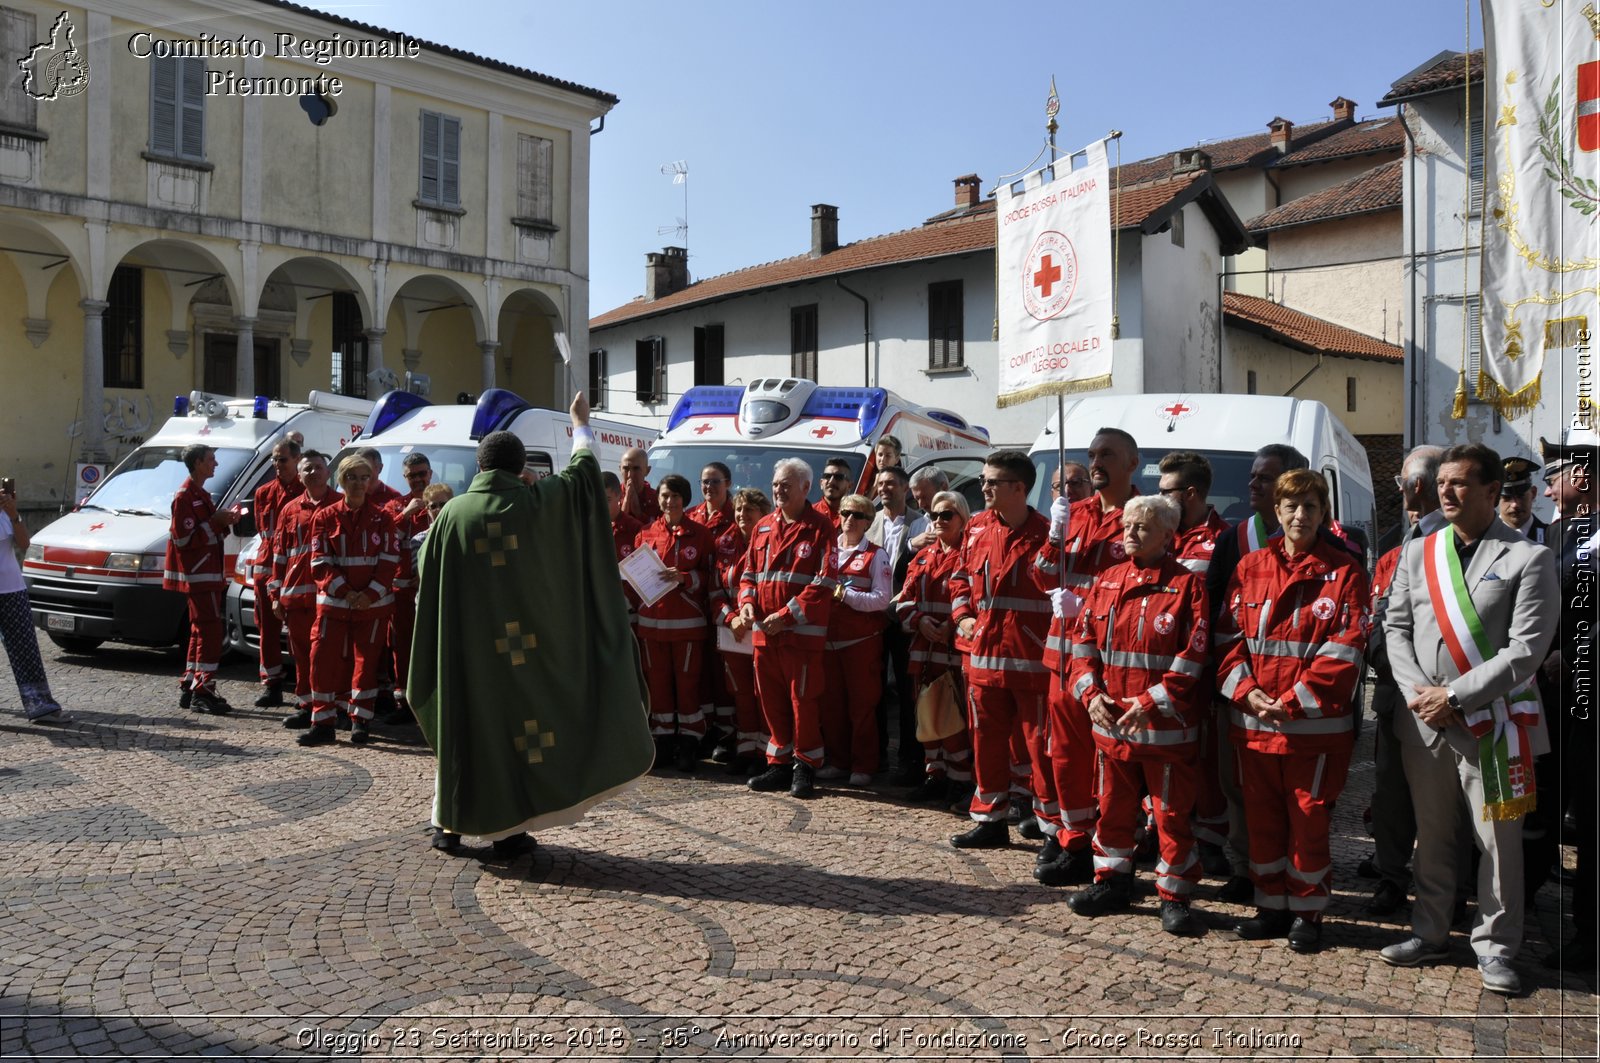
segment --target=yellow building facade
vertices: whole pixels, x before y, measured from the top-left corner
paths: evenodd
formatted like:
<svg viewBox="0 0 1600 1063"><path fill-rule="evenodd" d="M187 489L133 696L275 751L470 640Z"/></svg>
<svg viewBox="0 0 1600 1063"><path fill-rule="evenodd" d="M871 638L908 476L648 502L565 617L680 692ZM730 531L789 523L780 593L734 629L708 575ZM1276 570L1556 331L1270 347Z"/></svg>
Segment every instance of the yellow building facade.
<svg viewBox="0 0 1600 1063"><path fill-rule="evenodd" d="M608 93L275 0L153 0L136 8L65 8L8 0L0 9L0 381L0 475L15 477L25 509L53 509L72 500L75 462L114 462L170 416L173 396L193 390L303 402L312 389L375 397L413 373L428 377L435 402L505 386L540 406L560 403L571 382L586 380L590 130L618 101Z"/></svg>

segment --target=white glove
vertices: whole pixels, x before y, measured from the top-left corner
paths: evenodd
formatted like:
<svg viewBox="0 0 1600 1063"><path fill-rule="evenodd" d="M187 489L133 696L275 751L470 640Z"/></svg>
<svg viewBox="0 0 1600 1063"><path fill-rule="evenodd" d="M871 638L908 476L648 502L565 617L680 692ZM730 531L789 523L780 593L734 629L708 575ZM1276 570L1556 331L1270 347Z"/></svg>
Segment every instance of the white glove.
<svg viewBox="0 0 1600 1063"><path fill-rule="evenodd" d="M1050 540L1056 542L1064 542L1070 523L1071 502L1066 497L1061 497L1054 500L1051 506L1049 536Z"/></svg>
<svg viewBox="0 0 1600 1063"><path fill-rule="evenodd" d="M1053 615L1061 620L1072 620L1081 612L1083 601L1076 593L1066 588L1057 588L1047 592L1051 598Z"/></svg>

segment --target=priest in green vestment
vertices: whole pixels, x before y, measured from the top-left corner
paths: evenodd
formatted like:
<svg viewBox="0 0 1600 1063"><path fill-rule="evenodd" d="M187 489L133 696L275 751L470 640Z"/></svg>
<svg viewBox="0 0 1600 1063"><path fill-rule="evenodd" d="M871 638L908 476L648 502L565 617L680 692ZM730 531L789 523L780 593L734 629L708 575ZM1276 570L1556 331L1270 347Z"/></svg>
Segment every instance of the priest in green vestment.
<svg viewBox="0 0 1600 1063"><path fill-rule="evenodd" d="M452 849L463 833L507 844L534 830L574 823L594 804L634 787L653 764L646 691L618 572L601 469L593 453L587 401L580 392L572 404L574 451L565 471L531 484L522 479L526 451L516 435L500 431L484 437L478 449L479 472L468 490L445 504L426 536L418 556L419 588L408 690L422 731L438 758L433 814L438 848Z"/></svg>

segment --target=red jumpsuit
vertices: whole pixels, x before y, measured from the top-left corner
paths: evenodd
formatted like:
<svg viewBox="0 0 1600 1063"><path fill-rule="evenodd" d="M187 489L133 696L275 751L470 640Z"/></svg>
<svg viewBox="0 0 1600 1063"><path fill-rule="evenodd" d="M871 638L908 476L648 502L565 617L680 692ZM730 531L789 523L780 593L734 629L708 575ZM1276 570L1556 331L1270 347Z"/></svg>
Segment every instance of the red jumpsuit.
<svg viewBox="0 0 1600 1063"><path fill-rule="evenodd" d="M686 518L671 527L659 516L636 535L635 549L652 548L668 568L685 574L685 582L653 605L641 605L638 612L638 635L651 697L651 733L658 737L676 735L697 739L705 735L706 720L701 703L701 681L708 624L707 600L713 576L714 542L708 529Z"/></svg>
<svg viewBox="0 0 1600 1063"><path fill-rule="evenodd" d="M297 479L286 481L276 478L256 490L252 501L259 541L257 551L250 564L249 573L254 593L254 617L259 637L259 675L261 683L268 686L280 684L283 676L282 623L272 614L268 584L271 578L273 541L281 510L290 501L304 493L304 485Z"/></svg>
<svg viewBox="0 0 1600 1063"><path fill-rule="evenodd" d="M317 612L312 651L312 725L333 725L338 705L346 706L353 719L371 720L380 677L381 665L394 599L392 584L399 560L391 514L369 500L352 511L344 498L319 510L312 519L311 568L317 588ZM365 610L351 607L344 595L364 592L371 602Z"/></svg>
<svg viewBox="0 0 1600 1063"><path fill-rule="evenodd" d="M724 688L733 702L735 735L735 757L741 761L765 751L768 736L756 690L753 653L721 652ZM748 551L748 541L737 526L732 526L717 539L715 567L718 579L712 593L710 604L716 627L730 627L739 610L737 600L740 581Z"/></svg>
<svg viewBox="0 0 1600 1063"><path fill-rule="evenodd" d="M884 673L884 634L893 578L883 549L865 539L846 556L841 548L834 553L838 580L844 592L832 609L828 627L825 662L827 696L823 713L823 731L827 762L855 773L873 774L878 768L878 736L876 710L882 693Z"/></svg>
<svg viewBox="0 0 1600 1063"><path fill-rule="evenodd" d="M375 504L380 508L386 508L392 503L398 501L403 505L406 497L394 488L385 483L375 475L369 485L367 497L368 501Z"/></svg>
<svg viewBox="0 0 1600 1063"><path fill-rule="evenodd" d="M222 604L226 586L223 538L227 531L217 529L211 521L217 510L208 492L187 478L172 501L169 539L165 553L163 588L182 593L187 597L190 628L182 685L187 689L215 696L214 677L222 653L223 625Z"/></svg>
<svg viewBox="0 0 1600 1063"><path fill-rule="evenodd" d="M836 536L841 529L841 523L838 507L824 498L813 504L812 508L830 522L833 527L834 533Z"/></svg>
<svg viewBox="0 0 1600 1063"><path fill-rule="evenodd" d="M1011 798L1012 736L1019 719L1031 754L1035 800L1034 814L1046 824L1056 813L1044 796L1050 792L1043 770L1046 765L1046 703L1049 678L1041 658L1051 610L1050 601L1033 576L1034 562L1048 536L1049 520L1030 508L1019 527L1010 529L998 516L969 527L959 567L948 579L953 621L959 625L969 617L977 621L969 645L967 667L969 722L974 751L976 786L969 810L972 818L980 822L1005 822Z"/></svg>
<svg viewBox="0 0 1600 1063"><path fill-rule="evenodd" d="M1199 769L1199 790L1194 803L1193 827L1196 840L1221 847L1226 843L1228 828L1227 804L1219 779L1219 750L1222 739L1215 714L1208 710L1202 715ZM1205 519L1188 529L1179 531L1172 551L1181 564L1204 582L1219 538L1229 532L1229 526L1212 507L1208 507ZM1214 689L1214 676L1208 660L1207 672L1200 687L1208 692Z"/></svg>
<svg viewBox="0 0 1600 1063"><path fill-rule="evenodd" d="M1258 908L1293 911L1314 922L1327 904L1330 867L1329 821L1333 804L1344 786L1355 735L1352 702L1364 663L1370 600L1367 574L1347 551L1323 539L1290 558L1281 537L1240 559L1217 622L1219 693L1232 703L1230 739L1237 750L1244 801L1249 810L1249 860ZM1249 693L1259 688L1289 712L1285 722L1266 722L1244 709Z"/></svg>
<svg viewBox="0 0 1600 1063"><path fill-rule="evenodd" d="M431 525L431 518L425 505L421 505L409 515L401 515L412 499L420 499L420 495L411 495L390 502L385 508L395 525L396 546L399 559L393 583L395 599L387 636L392 658L397 700L406 705L405 690L409 667L411 644L415 625L417 585L416 552L413 544L415 536L424 532Z"/></svg>
<svg viewBox="0 0 1600 1063"><path fill-rule="evenodd" d="M717 624L713 621L707 628L707 638L704 654L708 665L702 669L701 705L709 728L713 727L719 739L732 741L735 733L733 700L724 685L724 669L716 665L720 658L716 642ZM731 495L721 510L712 510L705 501L686 510L685 516L708 529L715 544L734 525ZM715 590L717 562L714 558L711 590Z"/></svg>
<svg viewBox="0 0 1600 1063"><path fill-rule="evenodd" d="M790 764L795 757L813 769L821 765L824 755L820 709L825 684L823 664L824 646L837 583L832 549L836 536L832 523L808 506L791 520L780 511L763 517L754 530L740 578L739 606L752 605L758 626L752 631L757 690L769 736L766 754L770 765ZM780 612L782 629L770 635L761 630L760 621Z"/></svg>
<svg viewBox="0 0 1600 1063"><path fill-rule="evenodd" d="M625 512L619 512L617 518L610 523L618 563L633 552L638 533L643 529L643 525ZM631 586L624 579L623 590L628 607L629 620L637 637L637 609L639 600Z"/></svg>
<svg viewBox="0 0 1600 1063"><path fill-rule="evenodd" d="M948 547L936 539L909 561L903 584L895 606L895 616L911 639L909 646L909 671L918 692L947 672L953 672L958 696L964 705L966 699L961 654L955 649L953 623L948 642L934 643L921 632L922 620L927 619L941 623L951 623L950 580L959 568L962 552L959 547ZM964 729L942 740L923 743L926 775L964 784L972 780L970 733Z"/></svg>
<svg viewBox="0 0 1600 1063"><path fill-rule="evenodd" d="M1077 622L1052 616L1048 641L1042 658L1050 677L1049 750L1048 771L1052 798L1060 805L1057 817L1050 825L1058 827L1057 839L1065 851L1079 851L1089 846L1098 808L1093 791L1093 769L1096 757L1087 715L1064 681L1071 633ZM1122 507L1105 510L1097 493L1072 504L1066 543L1046 543L1035 567L1036 577L1044 587L1062 586L1085 598L1098 574L1126 560L1122 542Z"/></svg>
<svg viewBox="0 0 1600 1063"><path fill-rule="evenodd" d="M1130 560L1100 573L1079 615L1068 680L1074 700L1085 707L1096 694L1112 700L1118 718L1129 709L1124 699L1133 699L1146 715L1142 723L1111 729L1090 721L1096 756L1096 785L1100 813L1093 840L1096 881L1134 873L1135 823L1144 819L1140 801L1146 789L1151 797L1160 850L1155 883L1162 900L1187 899L1202 872L1189 819L1197 789L1200 724L1210 700L1202 681L1210 651L1209 614L1204 582L1169 552L1149 567Z"/></svg>
<svg viewBox="0 0 1600 1063"><path fill-rule="evenodd" d="M311 572L311 524L316 513L340 499L341 495L329 486L319 503L303 493L286 504L280 512L272 543L271 577L266 588L271 603L282 607L290 642L290 652L296 663L296 708L310 710L312 689L312 636L316 613L316 584Z"/></svg>

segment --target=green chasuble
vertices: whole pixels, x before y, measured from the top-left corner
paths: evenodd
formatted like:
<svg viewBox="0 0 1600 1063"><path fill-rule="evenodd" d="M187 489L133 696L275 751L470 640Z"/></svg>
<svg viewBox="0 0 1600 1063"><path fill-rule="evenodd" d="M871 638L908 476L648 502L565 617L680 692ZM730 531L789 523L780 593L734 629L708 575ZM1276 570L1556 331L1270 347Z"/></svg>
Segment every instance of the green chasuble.
<svg viewBox="0 0 1600 1063"><path fill-rule="evenodd" d="M529 486L507 471L480 472L467 491L443 507L419 550L419 588L408 692L422 731L438 758L434 823L448 831L490 839L577 822L592 805L635 786L653 764L646 689L617 568L600 468L591 451L579 450L562 473Z"/></svg>

